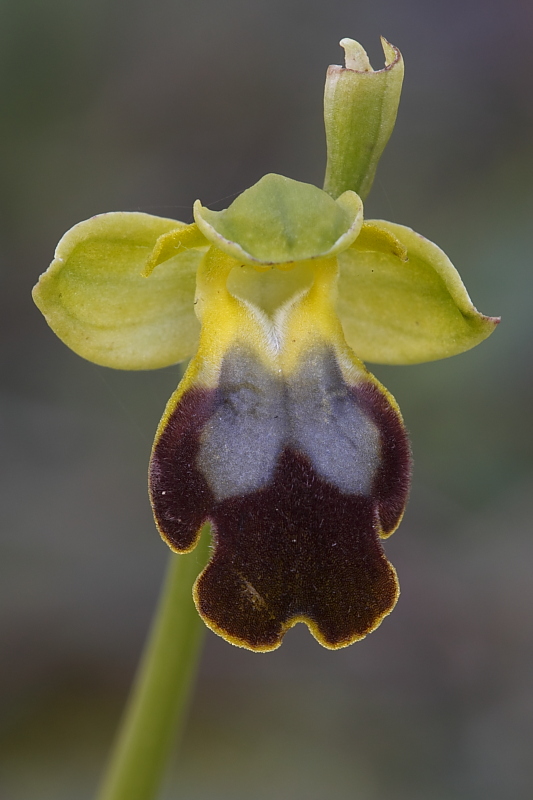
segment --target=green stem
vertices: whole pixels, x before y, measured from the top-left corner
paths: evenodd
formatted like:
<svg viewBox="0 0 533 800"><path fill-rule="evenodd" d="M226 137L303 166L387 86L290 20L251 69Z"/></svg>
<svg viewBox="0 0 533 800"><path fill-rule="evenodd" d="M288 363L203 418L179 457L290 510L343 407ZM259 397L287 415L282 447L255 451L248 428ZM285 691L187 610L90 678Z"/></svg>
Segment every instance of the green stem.
<svg viewBox="0 0 533 800"><path fill-rule="evenodd" d="M192 553L185 555L172 555L154 620L117 739L97 800L154 800L158 792L172 746L183 723L195 675L205 627L194 606L191 592L194 581L207 562L209 542L209 525L203 528L199 545Z"/></svg>

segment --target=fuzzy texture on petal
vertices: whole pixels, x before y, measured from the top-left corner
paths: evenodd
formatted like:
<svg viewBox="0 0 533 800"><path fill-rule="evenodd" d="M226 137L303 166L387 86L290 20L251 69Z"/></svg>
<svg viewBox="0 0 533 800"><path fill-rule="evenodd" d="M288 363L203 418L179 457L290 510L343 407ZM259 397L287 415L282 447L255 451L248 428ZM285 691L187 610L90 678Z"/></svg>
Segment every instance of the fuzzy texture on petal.
<svg viewBox="0 0 533 800"><path fill-rule="evenodd" d="M150 489L155 518L161 534L175 552L186 552L195 546L203 521L213 522L214 554L195 586L195 602L207 625L230 642L259 652L278 648L285 632L297 622L305 622L317 640L328 648L344 647L371 632L393 608L399 593L395 571L385 556L379 540L393 532L401 520L408 492L410 472L409 444L396 402L346 346L332 303L336 271L335 258L316 264L312 286L288 302L271 320L252 304L239 301L226 290L226 277L239 263L212 248L200 269L198 295L202 329L199 349L164 414L156 436L150 467Z"/></svg>
<svg viewBox="0 0 533 800"><path fill-rule="evenodd" d="M368 222L368 229L379 229L396 238L405 249L407 257L388 252L380 245L380 250L360 250L357 242L338 257L341 270L337 308L347 342L364 361L391 364L410 364L434 360L458 354L477 345L492 333L499 322L498 318L484 316L476 310L456 269L441 249L408 227L379 220Z"/></svg>
<svg viewBox="0 0 533 800"><path fill-rule="evenodd" d="M100 365L122 369L134 370L164 367L184 360L195 351L198 342L199 324L194 313L195 271L204 253L194 249L186 249L160 266L147 278L141 274L159 236L186 227L183 223L142 213L130 212L113 212L96 216L76 225L65 234L58 244L53 262L40 279L33 293L35 302L58 337L79 355Z"/></svg>

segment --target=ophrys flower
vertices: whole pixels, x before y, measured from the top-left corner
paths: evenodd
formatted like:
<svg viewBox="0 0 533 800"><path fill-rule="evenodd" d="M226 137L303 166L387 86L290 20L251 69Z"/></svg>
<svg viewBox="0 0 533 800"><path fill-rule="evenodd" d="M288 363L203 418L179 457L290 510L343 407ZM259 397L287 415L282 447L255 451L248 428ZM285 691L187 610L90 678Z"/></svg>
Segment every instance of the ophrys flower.
<svg viewBox="0 0 533 800"><path fill-rule="evenodd" d="M365 636L390 612L399 594L396 575L379 542L399 526L411 479L409 445L398 406L390 394L366 369L360 359L385 363L412 363L453 355L474 346L490 334L498 320L477 313L454 267L438 247L404 226L380 221L363 222L361 194L369 190L377 162L393 127L403 71L400 53L385 42L386 68L373 73L361 47L345 39L348 68L330 68L325 94L329 156L325 190L278 175L267 175L219 213L196 203L192 225L143 214L122 212L102 215L74 226L59 243L56 258L35 289L35 300L58 335L80 355L107 366L128 369L157 368L193 357L182 380L168 404L156 435L150 467L150 494L160 534L177 553L193 549L204 521L213 522L214 554L195 585L195 603L208 626L232 642L256 650L274 650L289 627L302 620L325 647L339 648Z"/></svg>

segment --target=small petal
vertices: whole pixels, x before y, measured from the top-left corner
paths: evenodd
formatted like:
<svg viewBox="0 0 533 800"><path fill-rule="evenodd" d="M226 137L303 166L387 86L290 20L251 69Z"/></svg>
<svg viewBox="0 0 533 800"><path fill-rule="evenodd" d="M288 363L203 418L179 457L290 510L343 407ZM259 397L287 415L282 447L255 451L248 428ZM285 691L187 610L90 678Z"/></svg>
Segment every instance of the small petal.
<svg viewBox="0 0 533 800"><path fill-rule="evenodd" d="M149 277L158 265L178 255L183 254L186 250L191 249L209 246L209 242L199 230L196 224L193 224L180 228L175 229L161 235L157 240L143 272L144 277Z"/></svg>
<svg viewBox="0 0 533 800"><path fill-rule="evenodd" d="M333 255L349 246L359 234L363 221L362 201L354 192L346 192L336 200L315 186L270 173L243 193L225 210L217 212L204 208L198 200L194 205L195 221L205 236L222 251L245 263L260 266L281 265Z"/></svg>
<svg viewBox="0 0 533 800"><path fill-rule="evenodd" d="M392 364L408 364L434 360L454 355L472 348L490 335L500 319L482 315L474 307L457 271L443 251L431 242L407 227L393 223L376 220L369 223L374 229L381 229L384 235L393 237L406 249L408 261L382 247L373 251L360 251L356 245L338 256L341 270L337 308L347 342L363 361Z"/></svg>
<svg viewBox="0 0 533 800"><path fill-rule="evenodd" d="M132 370L160 368L182 361L195 351L200 327L194 312L195 273L203 252L195 250L187 250L165 262L149 277L144 277L142 273L158 239L164 234L186 228L184 223L137 212L115 212L96 216L75 226L64 235L57 247L54 260L34 289L34 300L55 333L80 356L103 366Z"/></svg>
<svg viewBox="0 0 533 800"><path fill-rule="evenodd" d="M360 234L351 246L353 249L368 252L380 252L400 258L403 261L409 261L408 256L407 249L395 235L377 223L365 222L362 227Z"/></svg>

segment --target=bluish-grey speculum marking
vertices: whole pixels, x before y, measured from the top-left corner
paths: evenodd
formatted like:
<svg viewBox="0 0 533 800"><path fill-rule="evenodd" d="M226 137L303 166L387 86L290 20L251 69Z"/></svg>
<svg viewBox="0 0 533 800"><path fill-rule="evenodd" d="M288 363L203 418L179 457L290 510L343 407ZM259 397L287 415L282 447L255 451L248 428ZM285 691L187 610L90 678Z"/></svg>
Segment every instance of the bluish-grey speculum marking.
<svg viewBox="0 0 533 800"><path fill-rule="evenodd" d="M291 438L293 445L308 456L318 474L346 493L368 495L380 460L380 436L377 426L360 408L346 386L332 350L324 348L311 352L299 370L288 384L287 407L290 418Z"/></svg>
<svg viewBox="0 0 533 800"><path fill-rule="evenodd" d="M284 388L282 382L263 367L250 349L237 347L232 349L224 359L221 369L218 392L219 396L216 411L206 424L201 436L201 444L197 459L197 466L206 478L216 498L220 500L254 491L268 483L287 435L287 419L284 400Z"/></svg>
<svg viewBox="0 0 533 800"><path fill-rule="evenodd" d="M226 355L221 369L216 410L203 429L197 464L218 501L255 491L268 486L283 448L290 447L308 457L316 472L342 492L369 495L380 460L380 436L377 426L360 408L344 381L333 351L328 348L318 348L311 352L296 373L287 381L282 380L263 366L251 349L237 345Z"/></svg>

